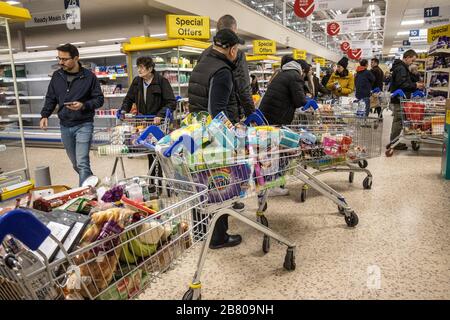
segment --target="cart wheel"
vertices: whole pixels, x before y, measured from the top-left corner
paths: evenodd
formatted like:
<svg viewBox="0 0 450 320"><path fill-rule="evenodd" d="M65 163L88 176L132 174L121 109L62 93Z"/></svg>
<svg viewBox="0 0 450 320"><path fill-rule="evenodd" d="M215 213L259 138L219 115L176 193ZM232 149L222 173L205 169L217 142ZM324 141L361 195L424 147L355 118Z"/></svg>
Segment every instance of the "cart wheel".
<svg viewBox="0 0 450 320"><path fill-rule="evenodd" d="M415 151L419 151L420 147L420 143L416 141L412 141L411 143L413 151L414 150Z"/></svg>
<svg viewBox="0 0 450 320"><path fill-rule="evenodd" d="M359 221L358 217L355 212L351 211L350 214L345 216L345 221L348 227L355 227L358 223Z"/></svg>
<svg viewBox="0 0 450 320"><path fill-rule="evenodd" d="M342 206L338 206L339 213L342 215L344 215L345 214L345 210Z"/></svg>
<svg viewBox="0 0 450 320"><path fill-rule="evenodd" d="M392 149L388 149L385 153L386 157L392 157L392 156L394 152L394 150Z"/></svg>
<svg viewBox="0 0 450 320"><path fill-rule="evenodd" d="M291 271L295 270L296 266L295 259L295 257L293 249L288 248L286 254L285 258L284 265L283 265L286 270Z"/></svg>
<svg viewBox="0 0 450 320"><path fill-rule="evenodd" d="M183 296L182 300L193 300L194 292L194 291L191 287L188 291L187 290ZM201 300L201 293L198 298L197 299L197 300Z"/></svg>
<svg viewBox="0 0 450 320"><path fill-rule="evenodd" d="M350 172L349 177L349 183L353 183L354 179L354 172Z"/></svg>
<svg viewBox="0 0 450 320"><path fill-rule="evenodd" d="M370 177L366 177L363 182L363 185L364 189L369 190L372 188L372 178Z"/></svg>
<svg viewBox="0 0 450 320"><path fill-rule="evenodd" d="M306 189L302 189L301 193L301 197L300 198L301 202L305 202L306 201L306 197L307 193Z"/></svg>
<svg viewBox="0 0 450 320"><path fill-rule="evenodd" d="M368 164L367 160L360 160L358 163L359 167L365 169L363 168L367 168Z"/></svg>

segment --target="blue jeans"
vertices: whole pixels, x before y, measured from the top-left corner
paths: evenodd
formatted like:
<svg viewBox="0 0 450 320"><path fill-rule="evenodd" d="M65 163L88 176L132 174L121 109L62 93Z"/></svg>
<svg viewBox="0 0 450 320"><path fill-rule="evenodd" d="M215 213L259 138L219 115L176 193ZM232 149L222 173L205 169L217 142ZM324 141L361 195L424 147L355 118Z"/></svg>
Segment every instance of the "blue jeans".
<svg viewBox="0 0 450 320"><path fill-rule="evenodd" d="M61 137L68 156L72 163L74 169L79 175L79 181L80 187L84 180L93 174L90 167L89 153L93 134L93 123L85 123L83 124L71 127L65 127L61 125Z"/></svg>
<svg viewBox="0 0 450 320"><path fill-rule="evenodd" d="M369 116L370 110L370 97L367 97L360 100L364 101L366 108L365 110L366 114L365 112L366 117Z"/></svg>

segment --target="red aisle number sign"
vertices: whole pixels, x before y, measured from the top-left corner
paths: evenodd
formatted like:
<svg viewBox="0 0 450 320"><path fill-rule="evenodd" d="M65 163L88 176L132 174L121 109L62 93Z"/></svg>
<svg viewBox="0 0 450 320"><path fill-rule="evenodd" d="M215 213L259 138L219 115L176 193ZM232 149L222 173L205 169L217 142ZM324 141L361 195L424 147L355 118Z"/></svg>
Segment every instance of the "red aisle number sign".
<svg viewBox="0 0 450 320"><path fill-rule="evenodd" d="M336 22L332 22L327 24L327 31L328 35L333 36L335 36L339 34L340 30L340 24Z"/></svg>
<svg viewBox="0 0 450 320"><path fill-rule="evenodd" d="M355 60L360 60L362 55L362 49L349 49L347 52L349 58Z"/></svg>
<svg viewBox="0 0 450 320"><path fill-rule="evenodd" d="M294 9L295 14L299 17L301 18L305 18L311 15L314 11L315 7L314 0L295 0Z"/></svg>
<svg viewBox="0 0 450 320"><path fill-rule="evenodd" d="M345 41L346 42L342 42L340 48L341 46L341 50L345 52L349 52L347 51L349 50L351 46L350 47L350 43Z"/></svg>

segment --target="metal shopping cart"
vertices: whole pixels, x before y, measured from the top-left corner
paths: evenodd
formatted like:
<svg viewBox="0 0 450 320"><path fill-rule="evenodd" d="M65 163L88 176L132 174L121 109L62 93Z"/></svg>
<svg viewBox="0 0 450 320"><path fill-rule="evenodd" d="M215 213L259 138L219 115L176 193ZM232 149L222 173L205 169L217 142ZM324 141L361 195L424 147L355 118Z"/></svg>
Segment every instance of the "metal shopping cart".
<svg viewBox="0 0 450 320"><path fill-rule="evenodd" d="M98 156L103 157L114 157L115 160L112 171L111 176L115 175L117 169L117 165L120 163L124 178L126 177L125 168L123 161L123 157L132 158L154 155L154 151L143 146L139 142L139 138L146 128L155 124L155 115L132 115L122 114L118 112L118 123L115 127L103 129L95 132L93 139L93 144L96 148ZM167 109L165 117L158 126L161 130L162 134L154 139L161 138L170 131L173 118L171 111ZM154 172L154 169L158 170L159 166L154 157L150 166L149 173Z"/></svg>
<svg viewBox="0 0 450 320"><path fill-rule="evenodd" d="M382 109L381 110L379 117L381 118L384 111L385 110L390 108L390 104L391 96L390 92L386 91L382 91L380 88L376 88L371 92L372 94L370 98L370 105L372 109L374 109L378 107Z"/></svg>
<svg viewBox="0 0 450 320"><path fill-rule="evenodd" d="M419 151L421 143L425 143L442 145L444 132L445 120L445 105L443 102L433 101L428 99L418 92L416 92L412 95L412 99L406 99L404 94L400 89L392 95L400 95L401 116L403 129L400 135L397 137L386 146L386 156L390 157L394 154L394 149L400 142L403 139L411 141L413 151Z"/></svg>
<svg viewBox="0 0 450 320"><path fill-rule="evenodd" d="M151 181L160 179L170 191L170 198L161 191L157 202L159 210L152 214L143 215L142 210L138 215L137 210L116 209L103 225L98 239L90 243L85 240L91 238L104 216L99 213L91 215L91 224L83 235L81 248L68 254L64 246L45 224L41 222L28 210L20 209L10 212L0 218L0 254L0 284L0 300L27 300L82 299L123 300L135 298L168 268L178 266L180 259L207 236L196 231L209 226L208 216L201 220L193 220L192 211L202 208L207 199L205 186L189 182L145 176L122 181L122 184L135 183L137 179L150 185ZM61 253L61 258L50 262L42 248L47 242L57 244ZM141 217L140 221L134 222L137 216ZM5 238L9 233L13 238ZM155 188L160 188L158 182Z"/></svg>

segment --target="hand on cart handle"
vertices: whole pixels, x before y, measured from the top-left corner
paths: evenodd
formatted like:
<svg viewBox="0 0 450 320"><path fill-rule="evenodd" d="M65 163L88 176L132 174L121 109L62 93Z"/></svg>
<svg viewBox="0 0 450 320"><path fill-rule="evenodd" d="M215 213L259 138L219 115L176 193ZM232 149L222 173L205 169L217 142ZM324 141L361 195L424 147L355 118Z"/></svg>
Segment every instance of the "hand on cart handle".
<svg viewBox="0 0 450 320"><path fill-rule="evenodd" d="M120 120L122 116L122 109L118 109L116 113L116 118Z"/></svg>
<svg viewBox="0 0 450 320"><path fill-rule="evenodd" d="M380 91L382 90L378 87L374 88L371 92L373 94L382 92Z"/></svg>
<svg viewBox="0 0 450 320"><path fill-rule="evenodd" d="M167 107L165 115L165 119L171 121L173 121L174 120L172 111L171 111L169 107Z"/></svg>
<svg viewBox="0 0 450 320"><path fill-rule="evenodd" d="M317 110L319 107L316 101L312 99L308 99L306 104L300 109L303 111L305 111L312 107L315 110Z"/></svg>
<svg viewBox="0 0 450 320"><path fill-rule="evenodd" d="M41 118L40 123L40 127L41 129L46 131L48 128L48 118Z"/></svg>
<svg viewBox="0 0 450 320"><path fill-rule="evenodd" d="M402 91L404 90L399 89L397 90L392 93L391 92L391 97L395 97L399 96L403 98L406 98L406 96L404 92Z"/></svg>
<svg viewBox="0 0 450 320"><path fill-rule="evenodd" d="M265 124L265 123L262 117L256 112L248 116L244 122L244 123L246 126L250 126L252 123L256 123L257 126L260 126Z"/></svg>
<svg viewBox="0 0 450 320"><path fill-rule="evenodd" d="M194 153L197 148L194 141L191 136L185 135L181 135L178 140L173 143L166 151L164 151L163 155L168 158L171 157L172 154L174 150L179 144L183 143L184 147L192 154Z"/></svg>
<svg viewBox="0 0 450 320"><path fill-rule="evenodd" d="M16 209L5 214L4 216L0 217L0 243L3 242L4 238L9 234L23 243L31 250L37 250L40 246L51 233L47 227L31 213L22 209Z"/></svg>
<svg viewBox="0 0 450 320"><path fill-rule="evenodd" d="M155 148L155 144L153 144L149 142L147 142L147 139L150 134L158 141L164 137L164 133L159 127L155 125L150 125L152 126L147 127L143 133L141 134L137 140L137 143L148 148L153 150Z"/></svg>
<svg viewBox="0 0 450 320"><path fill-rule="evenodd" d="M414 97L418 97L422 98L425 97L425 93L424 92L420 90L416 90L412 95L413 99Z"/></svg>

